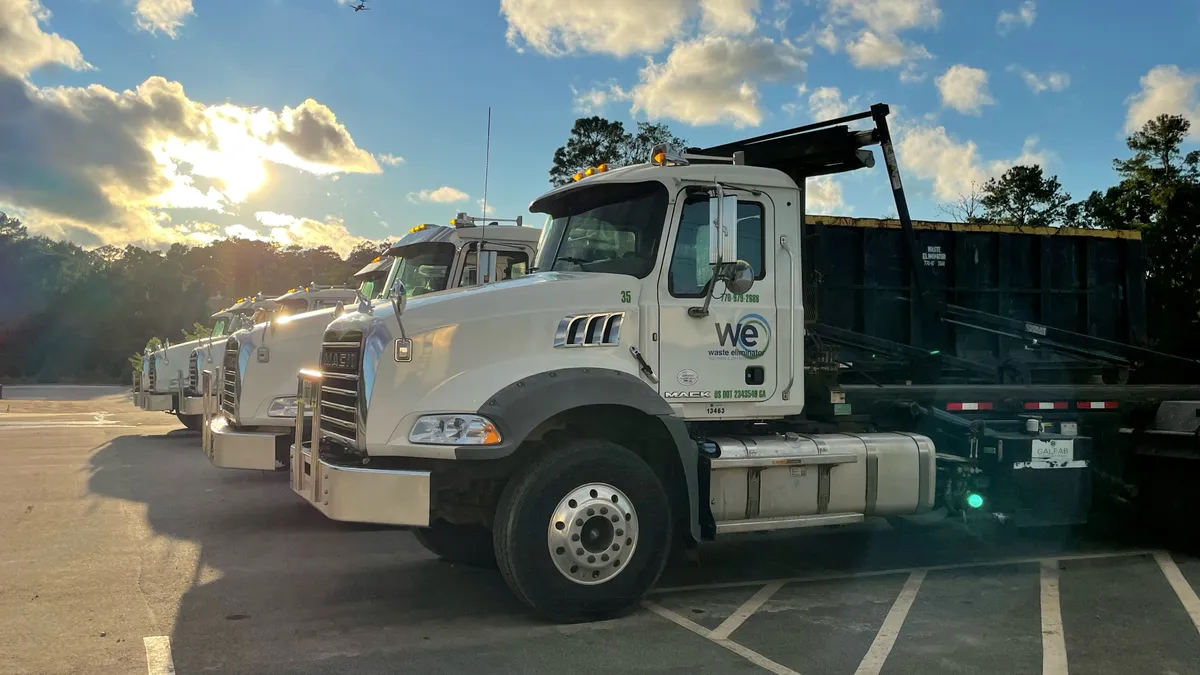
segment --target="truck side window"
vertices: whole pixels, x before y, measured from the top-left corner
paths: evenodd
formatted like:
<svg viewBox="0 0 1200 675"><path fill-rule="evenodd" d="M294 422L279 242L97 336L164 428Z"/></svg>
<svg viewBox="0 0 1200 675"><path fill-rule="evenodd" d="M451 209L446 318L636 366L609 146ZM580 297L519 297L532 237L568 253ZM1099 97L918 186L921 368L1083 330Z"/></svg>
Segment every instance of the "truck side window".
<svg viewBox="0 0 1200 675"><path fill-rule="evenodd" d="M520 277L526 275L525 271L528 265L528 256L525 252L517 251L501 251L497 253L496 276L495 281L501 281Z"/></svg>
<svg viewBox="0 0 1200 675"><path fill-rule="evenodd" d="M711 231L711 219L708 199L696 199L685 202L673 253L668 278L668 289L673 297L701 297L713 273L708 261L709 235ZM765 279L763 207L761 203L738 201L737 255L739 259L746 260L754 271L756 280Z"/></svg>

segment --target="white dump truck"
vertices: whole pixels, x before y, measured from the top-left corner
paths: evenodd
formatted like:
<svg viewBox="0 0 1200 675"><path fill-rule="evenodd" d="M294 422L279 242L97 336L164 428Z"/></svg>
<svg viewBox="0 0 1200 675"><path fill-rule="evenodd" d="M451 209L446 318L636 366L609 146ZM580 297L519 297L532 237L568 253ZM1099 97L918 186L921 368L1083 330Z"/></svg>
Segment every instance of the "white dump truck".
<svg viewBox="0 0 1200 675"><path fill-rule="evenodd" d="M324 286L312 283L303 287L290 289L286 294L268 300L261 297L238 303L244 308L232 330L217 331L225 325L218 320L211 339L200 340L190 355L187 376L178 395L182 402L181 419L189 429L201 430L206 423L204 417L206 397L201 389L201 373L218 365L223 357L228 334L253 327L256 323L327 308L355 301L358 297L353 289L342 286ZM354 275L354 279L360 281L358 292L369 291L384 280L391 262L378 257ZM207 411L210 415L215 412L215 404L210 396L208 405L214 406ZM240 306L236 304L230 311Z"/></svg>
<svg viewBox="0 0 1200 675"><path fill-rule="evenodd" d="M135 401L142 410L173 412L186 427L193 430L199 430L201 418L200 414L185 404L181 407L184 397L182 390L186 383L190 355L196 348L210 345L219 338L241 328L255 311L272 306L270 300L262 297L261 293L256 297L240 299L231 306L214 314L212 336L173 345L168 339L159 350L145 350L143 357L141 375L135 382Z"/></svg>
<svg viewBox="0 0 1200 675"><path fill-rule="evenodd" d="M658 578L673 547L743 533L851 524L876 516L900 519L942 508L956 517L1030 525L1083 523L1090 509L1093 438L1114 442L1108 452L1132 460L1136 451L1112 441L1120 427L1145 446L1160 438L1184 443L1199 458L1195 433L1148 428L1125 408L1165 405L1163 398L1200 400L1200 388L1097 383L1105 370L1168 356L1057 325L1052 302L1040 321L952 304L955 297L993 299L972 282L949 294L951 272L969 280L985 259L1013 265L1017 251L1063 246L1079 252L1115 240L962 226L961 250L946 243L954 228L916 231L909 215L887 123L888 107L880 104L861 114L682 154L658 147L649 163L591 172L534 200L530 211L547 213L533 273L521 279L380 304L336 318L326 329L318 369L300 373L297 417L314 412L310 443L297 433L291 465L292 489L333 520L412 526L423 544L445 559L496 564L515 595L545 616L573 620L608 616L633 607ZM875 144L881 147L900 222L856 227L808 226L804 212L805 178L873 167ZM856 242L869 254L860 260L837 251ZM978 247L997 243L1004 255L985 257ZM861 297L873 302L863 320Z"/></svg>
<svg viewBox="0 0 1200 675"><path fill-rule="evenodd" d="M220 468L269 470L287 467L288 452L296 424L296 373L303 368L316 367L325 328L334 317L332 309L279 318L234 335L226 342L217 391L220 407L206 424L202 445L212 463ZM374 265L362 271L374 275L363 283L359 301L345 305L346 312L370 311L370 306L387 303L391 289L401 283L407 299L523 275L534 255L539 230L527 227L500 226L498 219L481 220L460 213L451 226L417 225L386 254L392 258L386 271ZM288 303L287 295L277 300Z"/></svg>

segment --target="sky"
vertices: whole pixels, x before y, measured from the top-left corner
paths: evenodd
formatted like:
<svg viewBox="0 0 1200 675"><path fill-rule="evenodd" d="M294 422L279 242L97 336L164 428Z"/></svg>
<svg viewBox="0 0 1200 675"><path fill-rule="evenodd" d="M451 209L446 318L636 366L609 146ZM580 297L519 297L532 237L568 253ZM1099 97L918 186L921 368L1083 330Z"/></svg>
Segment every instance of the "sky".
<svg viewBox="0 0 1200 675"><path fill-rule="evenodd" d="M22 219L32 232L91 246L198 244L232 236L347 250L366 240L396 240L416 223L445 223L459 211L482 215L489 106L492 135L486 185L488 215L542 224L527 205L547 189L551 158L577 117L596 114L634 126L637 121L663 122L692 146L716 145L887 103L913 217L944 220L940 207L1017 163L1039 163L1078 200L1115 182L1110 161L1125 154L1124 136L1158 113L1184 114L1194 123L1189 145L1200 145L1200 0L596 0L369 0L364 13L339 0L0 0L0 210ZM861 217L895 216L881 161L875 170L809 180L808 212Z"/></svg>

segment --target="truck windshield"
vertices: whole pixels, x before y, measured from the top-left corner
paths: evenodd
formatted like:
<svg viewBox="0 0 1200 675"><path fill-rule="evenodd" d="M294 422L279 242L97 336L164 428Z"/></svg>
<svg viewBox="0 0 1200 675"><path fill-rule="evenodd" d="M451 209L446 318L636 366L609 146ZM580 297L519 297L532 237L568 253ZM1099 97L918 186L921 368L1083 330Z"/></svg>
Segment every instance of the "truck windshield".
<svg viewBox="0 0 1200 675"><path fill-rule="evenodd" d="M621 274L644 278L652 271L663 229L669 195L664 185L656 181L651 182L599 185L571 190L533 204L533 210L549 214L538 248L536 269L540 271L578 271Z"/></svg>
<svg viewBox="0 0 1200 675"><path fill-rule="evenodd" d="M213 329L211 333L211 337L218 337L223 336L227 321L225 318L219 318L215 323Z"/></svg>
<svg viewBox="0 0 1200 675"><path fill-rule="evenodd" d="M454 244L424 242L399 249L394 249L389 253L395 257L392 269L379 297L390 297L390 291L398 277L403 282L406 296L410 298L447 288L447 280L456 255L456 248Z"/></svg>

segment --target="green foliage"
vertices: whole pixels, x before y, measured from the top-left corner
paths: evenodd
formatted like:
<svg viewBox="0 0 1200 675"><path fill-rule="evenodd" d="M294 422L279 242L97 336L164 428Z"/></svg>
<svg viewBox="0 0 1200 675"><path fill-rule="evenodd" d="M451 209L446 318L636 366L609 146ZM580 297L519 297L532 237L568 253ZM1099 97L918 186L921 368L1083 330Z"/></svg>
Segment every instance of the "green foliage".
<svg viewBox="0 0 1200 675"><path fill-rule="evenodd" d="M555 151L550 172L550 181L555 187L569 183L575 173L607 163L614 167L648 161L650 152L655 145L666 143L674 148L682 149L687 141L674 135L665 124L654 124L638 121L636 133L629 133L622 122L609 120L596 116L587 118L580 118L575 121L566 144Z"/></svg>
<svg viewBox="0 0 1200 675"><path fill-rule="evenodd" d="M188 342L204 338L210 337L213 331L212 327L198 322L193 322L192 329L185 328L181 330L183 337L183 342Z"/></svg>
<svg viewBox="0 0 1200 675"><path fill-rule="evenodd" d="M1056 176L1045 177L1041 166L1016 165L1010 168L1001 177L989 179L983 187L979 203L983 208L984 220L1021 226L1049 226L1062 223L1066 215L1071 196L1063 190Z"/></svg>
<svg viewBox="0 0 1200 675"><path fill-rule="evenodd" d="M122 248L106 246L88 251L69 243L30 235L18 219L0 213L0 310L0 380L129 382L131 368L139 368L148 336L183 336L185 340L208 333L211 315L235 299L262 291L268 296L313 281L324 284L346 283L351 275L379 253L379 247L360 247L345 260L330 248L305 249L244 240L225 240L201 247L174 246L163 252L129 246ZM157 349L158 337L148 343Z"/></svg>

